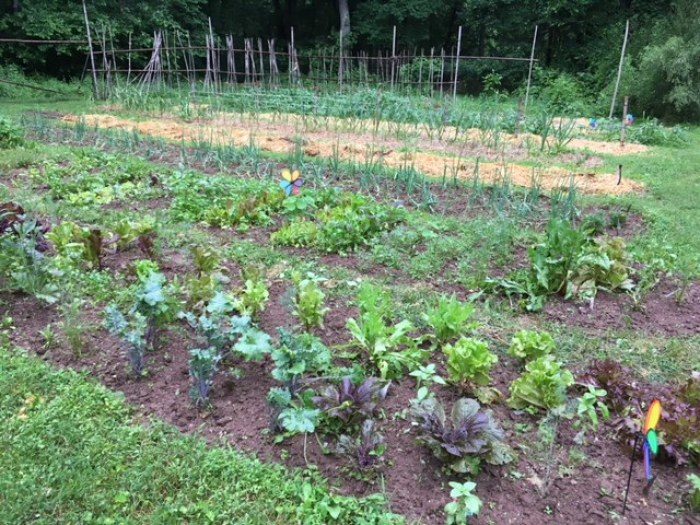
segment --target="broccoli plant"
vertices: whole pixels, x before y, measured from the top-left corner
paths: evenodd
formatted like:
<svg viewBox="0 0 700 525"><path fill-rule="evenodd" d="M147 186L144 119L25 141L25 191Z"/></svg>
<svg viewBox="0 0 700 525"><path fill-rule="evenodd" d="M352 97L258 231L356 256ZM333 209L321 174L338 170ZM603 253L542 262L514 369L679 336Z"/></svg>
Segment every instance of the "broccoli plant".
<svg viewBox="0 0 700 525"><path fill-rule="evenodd" d="M455 403L448 417L442 404L434 398L428 398L422 403L415 405L412 409L412 416L419 429L419 442L430 448L435 456L442 461L446 468L456 473L478 474L482 460L494 465L502 465L512 460L512 455L508 446L503 443L504 433L496 423L490 410L482 410L478 402L468 398L461 398Z"/></svg>
<svg viewBox="0 0 700 525"><path fill-rule="evenodd" d="M523 360L530 360L547 355L552 354L555 349L555 342L551 335L547 332L542 332L522 330L515 334L511 341L511 344L508 350L508 354L513 357Z"/></svg>
<svg viewBox="0 0 700 525"><path fill-rule="evenodd" d="M290 392L297 392L301 378L308 373L322 371L328 368L331 363L331 354L327 347L315 336L305 333L296 335L279 328L280 340L280 345L272 350L271 356L275 366L272 374L275 379L285 384Z"/></svg>
<svg viewBox="0 0 700 525"><path fill-rule="evenodd" d="M196 349L190 350L189 373L193 381L193 385L190 392L191 397L196 407L201 408L208 406L210 403L210 394L216 374L217 374L221 357L213 347L206 349Z"/></svg>

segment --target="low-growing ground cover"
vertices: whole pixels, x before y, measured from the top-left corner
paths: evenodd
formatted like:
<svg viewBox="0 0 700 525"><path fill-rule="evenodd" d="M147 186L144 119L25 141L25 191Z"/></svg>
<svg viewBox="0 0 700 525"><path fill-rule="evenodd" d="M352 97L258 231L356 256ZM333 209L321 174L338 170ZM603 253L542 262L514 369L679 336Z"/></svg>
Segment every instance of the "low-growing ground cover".
<svg viewBox="0 0 700 525"><path fill-rule="evenodd" d="M314 467L344 494L385 493L389 509L413 522L438 523L468 501L472 489L463 485L450 497L450 482L476 481L476 495L484 502L475 523L531 523L614 519L621 510L631 433L649 399L658 394L668 409L657 483L641 505L642 471L635 471L629 512L633 519L673 521L685 512L688 465L697 460L696 382L683 386L698 365L697 245L683 225L662 216L676 197L689 204L677 212L692 221L692 200L674 188L682 180L689 195L697 190L692 148L654 149L628 165L625 176L645 181L651 194L587 199L568 186L553 192L475 181L425 179L413 168L370 167L340 159L309 158L291 144L286 154L266 154L253 145L241 148L206 143L174 144L136 135L62 124L28 115L18 143L7 149L0 190L3 206L2 309L8 340L51 363L88 372L112 389L121 391L141 416L154 415L182 429L292 467ZM349 514L324 516L321 522L363 522L359 505L365 505L369 523L382 510L373 502L342 501ZM306 182L300 195L285 198L277 183L284 168L299 168ZM8 369L39 366L28 357L9 357ZM663 165L673 155L675 180L667 185ZM283 496L283 512L298 501ZM619 159L610 156L602 161L611 168ZM630 368L615 369L604 357ZM76 388L70 374L60 378Z"/></svg>

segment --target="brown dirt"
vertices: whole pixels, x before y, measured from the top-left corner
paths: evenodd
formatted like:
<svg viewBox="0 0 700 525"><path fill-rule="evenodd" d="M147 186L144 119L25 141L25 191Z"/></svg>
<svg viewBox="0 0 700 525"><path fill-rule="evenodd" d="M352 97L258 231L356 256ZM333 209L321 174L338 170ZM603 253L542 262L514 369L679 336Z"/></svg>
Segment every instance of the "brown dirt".
<svg viewBox="0 0 700 525"><path fill-rule="evenodd" d="M393 168L412 167L426 175L435 178L457 178L471 181L477 175L482 182L495 183L508 179L514 184L528 188L536 182L542 189L549 191L568 187L571 178L581 192L589 194L621 194L643 191L643 185L625 178L618 186L616 175L588 170L583 173L573 173L563 168L547 166L532 167L505 162L478 162L473 159L465 158L464 154L444 153L444 147L434 151L411 147L409 151L395 141L386 142L358 134L340 134L329 138L327 133L306 133L302 141L302 147L306 156L330 158L338 157L347 161L379 163ZM296 133L287 127L270 125L261 129L254 129L224 119L189 123L172 118L138 121L130 120L110 115L94 114L81 116L68 115L63 118L64 122L73 123L83 120L87 125L110 129L122 129L159 137L176 142L205 142L243 146L248 146L252 141L265 151L287 154L297 146Z"/></svg>
<svg viewBox="0 0 700 525"><path fill-rule="evenodd" d="M666 336L687 336L700 334L700 283L696 282L688 285L681 302L677 302L676 296L682 289L682 284L671 281L663 281L644 300L642 305L636 309L629 295L599 293L592 308L587 305L578 305L557 296L548 301L544 309L546 316L553 320L570 325L581 327L592 333L602 333L616 330L625 329Z"/></svg>
<svg viewBox="0 0 700 525"><path fill-rule="evenodd" d="M303 439L299 437L276 446L268 434L269 414L265 399L267 391L276 384L270 376L271 362L236 364L244 375L239 379L219 375L213 390L214 409L209 412L197 412L188 397L187 349L193 345L191 333L179 326L165 331L158 350L147 357L148 376L138 381L129 377L119 342L100 328L86 334L86 350L82 356L74 355L63 340L58 348L43 350L39 330L59 320L56 310L26 296L12 296L4 294L2 313L13 316L17 328L12 336L16 344L34 351L55 365L89 372L110 388L121 391L144 417L155 416L172 424L184 432L201 434L212 442L224 439L243 451L255 454L267 461L281 461L292 467L303 467ZM572 442L575 432L567 422L561 426L557 444L551 452L537 447L536 423L530 416L517 414L498 404L494 409L505 427L508 441L518 449L519 458L508 466L486 468L478 479L478 493L487 503L481 516L472 523L554 524L563 523L612 523L610 512L619 512L628 463L627 451L613 440L607 429L582 448L586 455L582 466L571 466L567 450L578 447ZM380 422L388 447L383 473L391 509L424 524L444 523L442 509L447 502L447 481L453 479L441 472L439 465L429 452L415 443L415 430L400 416L415 391L414 381L407 379L394 384L384 409L387 419ZM685 470L656 464L659 479L650 497L642 495L643 470L639 464L634 474L630 498L629 523L677 523L680 517L674 513L684 492ZM307 457L346 494L365 495L380 489L378 479L359 480L349 476L350 464L343 458L324 454L316 439L307 439ZM272 334L280 322L288 326L295 323L284 303L285 285L276 282L271 289L272 302L261 318L261 327ZM342 342L346 337L339 334L345 319L355 313L340 302L327 317L326 328L317 332L328 343ZM494 386L505 394L508 385L518 374L517 365L504 358L493 375ZM437 393L444 402L452 403L460 394L450 387L439 389ZM546 457L553 458L548 489L538 489L547 477ZM88 310L85 318L94 326L100 325L98 312ZM515 423L531 424L531 429L521 433L515 431ZM289 458L280 460L282 450L288 450Z"/></svg>

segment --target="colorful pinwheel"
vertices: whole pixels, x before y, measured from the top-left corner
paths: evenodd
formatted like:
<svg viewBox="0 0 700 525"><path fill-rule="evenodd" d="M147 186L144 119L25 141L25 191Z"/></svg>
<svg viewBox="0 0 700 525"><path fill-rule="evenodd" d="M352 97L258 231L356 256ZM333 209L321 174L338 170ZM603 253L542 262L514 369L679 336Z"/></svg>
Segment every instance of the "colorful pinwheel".
<svg viewBox="0 0 700 525"><path fill-rule="evenodd" d="M621 515L625 514L634 463L640 438L643 439L643 452L646 478L647 484L644 490L647 492L653 483L655 478L652 473L651 464L651 458L657 455L659 447L658 434L656 428L661 418L662 408L660 400L654 399L648 409L642 429L642 433L637 433L633 446L625 496Z"/></svg>
<svg viewBox="0 0 700 525"><path fill-rule="evenodd" d="M656 428L661 416L661 404L659 400L654 400L648 409L643 429L644 440L643 447L645 470L648 485L652 485L654 478L651 469L651 456L656 456L658 452L658 436Z"/></svg>
<svg viewBox="0 0 700 525"><path fill-rule="evenodd" d="M284 190L287 196L293 195L297 195L300 193L300 189L303 184L300 173L297 169L292 172L288 169L282 170L282 175L283 179L280 183L281 188Z"/></svg>

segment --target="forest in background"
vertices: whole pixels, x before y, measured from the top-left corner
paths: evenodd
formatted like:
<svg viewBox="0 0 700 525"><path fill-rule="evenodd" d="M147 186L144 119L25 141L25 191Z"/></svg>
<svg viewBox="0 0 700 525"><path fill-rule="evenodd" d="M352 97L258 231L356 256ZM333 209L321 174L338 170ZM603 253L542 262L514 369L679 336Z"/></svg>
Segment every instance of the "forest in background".
<svg viewBox="0 0 700 525"><path fill-rule="evenodd" d="M293 26L297 47L304 50L338 48L340 32L349 50L377 51L391 49L392 27L396 24L398 48L411 52L429 52L431 47L449 49L456 45L458 26L463 26L462 55L528 57L535 25L539 26L536 54L538 61L535 86L561 105L577 111L609 101L617 69L626 19L630 21L630 35L621 92L631 97L633 108L668 121L697 122L700 118L700 2L693 0L504 0L292 0L88 0L87 5L93 27L109 27L116 46L125 47L131 34L133 47L151 47L154 29L189 31L194 42L203 42L209 17L217 34L233 34L241 46L243 37L276 38L279 46L286 46ZM81 2L54 0L0 0L0 38L61 39L86 39ZM48 75L63 79L78 78L84 70L86 48L8 44L0 44L0 67L15 66L27 74ZM521 88L528 69L526 63L471 61L460 66L461 92L477 94L484 90L508 93Z"/></svg>

